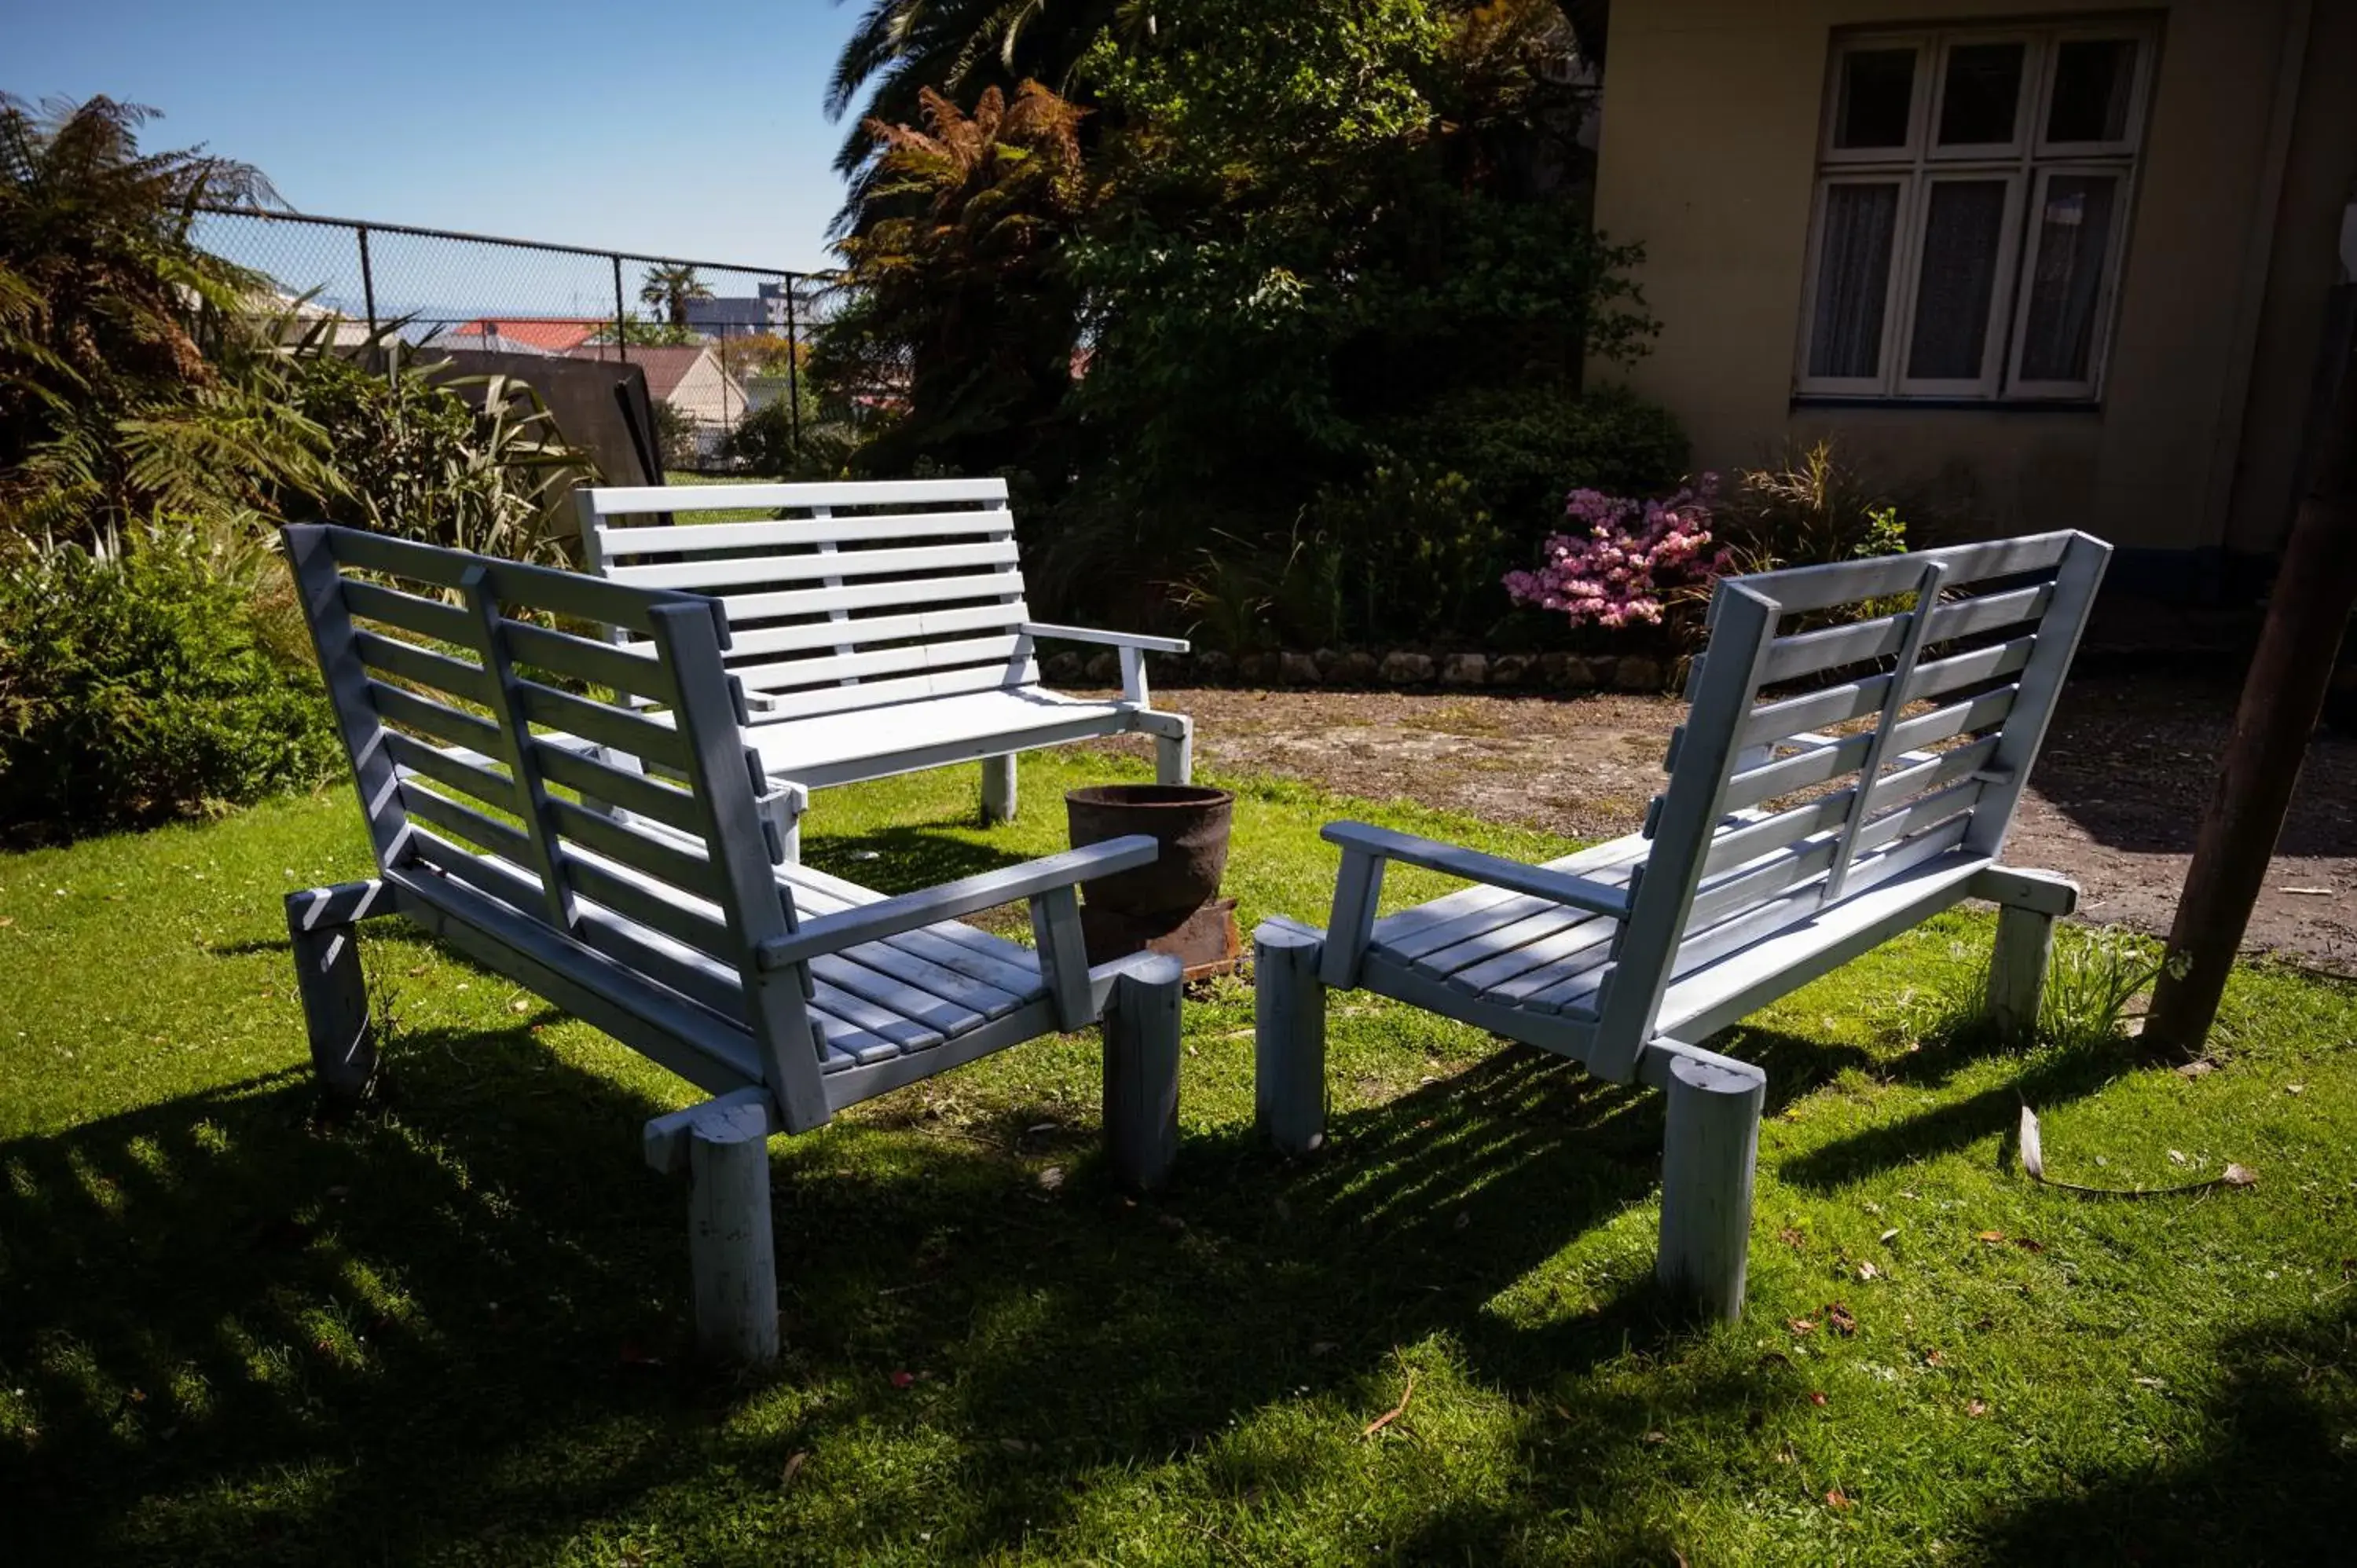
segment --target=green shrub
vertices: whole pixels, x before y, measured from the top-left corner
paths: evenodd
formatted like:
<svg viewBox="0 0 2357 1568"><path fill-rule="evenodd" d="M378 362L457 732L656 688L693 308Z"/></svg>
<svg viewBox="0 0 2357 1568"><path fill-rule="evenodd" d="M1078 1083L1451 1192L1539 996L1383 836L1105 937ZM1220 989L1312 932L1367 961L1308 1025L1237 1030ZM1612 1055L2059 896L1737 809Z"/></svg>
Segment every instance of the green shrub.
<svg viewBox="0 0 2357 1568"><path fill-rule="evenodd" d="M1688 440L1674 414L1620 388L1582 393L1562 385L1512 385L1466 389L1445 394L1415 417L1396 421L1385 432L1394 447L1411 459L1443 466L1464 476L1480 507L1518 537L1560 522L1567 493L1584 488L1617 495L1647 495L1674 488L1687 470Z"/></svg>
<svg viewBox="0 0 2357 1568"><path fill-rule="evenodd" d="M261 549L230 546L227 561L193 528L161 526L142 532L133 549L91 551L76 544L9 543L0 563L0 831L51 834L140 825L318 781L337 767L341 753L282 571Z"/></svg>

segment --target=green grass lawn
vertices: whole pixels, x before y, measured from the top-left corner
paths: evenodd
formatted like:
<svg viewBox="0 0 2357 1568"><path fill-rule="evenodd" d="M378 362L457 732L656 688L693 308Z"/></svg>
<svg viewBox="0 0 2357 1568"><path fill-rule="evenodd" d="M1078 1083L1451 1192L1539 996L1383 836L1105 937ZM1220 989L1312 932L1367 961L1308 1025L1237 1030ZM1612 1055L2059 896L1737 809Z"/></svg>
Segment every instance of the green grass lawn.
<svg viewBox="0 0 2357 1568"><path fill-rule="evenodd" d="M687 1090L582 1025L393 927L366 950L391 1012L388 1103L341 1126L315 1125L278 897L366 868L356 811L343 790L194 827L0 858L0 1534L8 1562L1208 1563L2312 1562L2347 1556L2345 1509L2357 1472L2357 995L2276 969L2238 975L2212 1073L2140 1066L2125 1041L1997 1053L1941 1029L1986 951L1987 918L1951 916L1806 990L1721 1042L1770 1069L1749 1313L1738 1326L1686 1327L1650 1290L1662 1122L1659 1098L1362 994L1334 1001L1331 1146L1286 1165L1251 1138L1251 990L1225 981L1189 1004L1178 1186L1148 1205L1113 1196L1097 1154L1096 1036L1042 1041L857 1109L824 1132L773 1145L787 1358L772 1374L732 1378L689 1359L684 1189L640 1163L638 1125ZM978 832L972 769L821 795L807 828L814 863L899 889L1060 845L1060 789L1136 764L1027 757L1020 821ZM1541 835L1245 782L1231 881L1245 916L1319 913L1331 869L1315 824L1345 810L1526 856L1552 847ZM2169 1185L2248 1165L2258 1185L2193 1198L2092 1200L2028 1185L2007 1158L2021 1096L2041 1111L2050 1173L2104 1185ZM1399 875L1394 901L1439 885Z"/></svg>

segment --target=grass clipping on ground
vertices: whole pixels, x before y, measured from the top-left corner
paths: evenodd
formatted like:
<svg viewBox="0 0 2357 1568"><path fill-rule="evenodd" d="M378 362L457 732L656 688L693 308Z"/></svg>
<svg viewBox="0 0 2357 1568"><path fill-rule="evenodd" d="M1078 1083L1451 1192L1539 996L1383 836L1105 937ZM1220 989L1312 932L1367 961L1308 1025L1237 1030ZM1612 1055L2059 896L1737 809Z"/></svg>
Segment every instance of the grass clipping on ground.
<svg viewBox="0 0 2357 1568"><path fill-rule="evenodd" d="M2002 1050L1962 1026L1991 936L1983 915L1948 916L1807 988L1717 1043L1770 1073L1745 1319L1696 1331L1651 1294L1662 1126L1659 1097L1360 993L1331 999L1329 1147L1287 1165L1252 1138L1252 989L1222 980L1188 1002L1178 1187L1149 1205L1115 1197L1097 1156L1099 1058L1093 1033L1035 1043L878 1101L772 1151L787 1359L759 1378L709 1373L690 1357L684 1193L639 1164L638 1126L694 1093L625 1049L410 931L371 932L363 950L388 1026L389 1101L343 1125L315 1124L279 896L367 869L356 812L344 790L186 828L0 859L0 1483L19 1561L661 1563L1594 1561L1718 1563L2327 1560L2343 1548L2331 1509L2356 1462L2357 997L2276 969L2238 973L2212 1072L2148 1068L2116 1027L2083 1026ZM1140 757L1025 757L1022 815L980 832L967 769L825 794L807 829L820 867L898 891L1061 846L1063 787L1146 775ZM1332 888L1319 822L1351 814L1529 859L1560 847L1542 835L1241 780L1230 885L1243 916L1319 917ZM2092 1202L2022 1177L2014 1152L2029 1103L2074 1179L2158 1188L2243 1162L2266 1181L2139 1202ZM1397 874L1391 900L1427 898L1445 883Z"/></svg>

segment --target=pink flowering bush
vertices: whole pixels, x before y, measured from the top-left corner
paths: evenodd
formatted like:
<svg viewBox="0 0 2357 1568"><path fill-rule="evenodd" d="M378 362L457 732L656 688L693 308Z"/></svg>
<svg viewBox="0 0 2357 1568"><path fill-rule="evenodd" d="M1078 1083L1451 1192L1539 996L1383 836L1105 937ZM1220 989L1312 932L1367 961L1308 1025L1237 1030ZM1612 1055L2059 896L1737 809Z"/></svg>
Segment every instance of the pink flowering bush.
<svg viewBox="0 0 2357 1568"><path fill-rule="evenodd" d="M1591 624L1616 628L1634 624L1661 625L1666 605L1701 601L1714 580L1733 565L1731 550L1713 547L1717 477L1706 473L1698 483L1664 499L1642 500L1581 489L1571 492L1566 511L1572 527L1545 540L1543 563L1536 570L1508 572L1502 581L1512 601L1565 613L1574 627Z"/></svg>

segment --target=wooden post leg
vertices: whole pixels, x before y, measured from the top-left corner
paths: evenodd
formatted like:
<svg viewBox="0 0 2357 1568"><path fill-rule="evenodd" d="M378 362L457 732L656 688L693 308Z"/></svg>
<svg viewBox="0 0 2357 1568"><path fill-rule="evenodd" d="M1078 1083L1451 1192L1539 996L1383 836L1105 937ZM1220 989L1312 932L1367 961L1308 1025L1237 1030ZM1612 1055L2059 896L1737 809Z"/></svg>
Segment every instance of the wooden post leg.
<svg viewBox="0 0 2357 1568"><path fill-rule="evenodd" d="M353 1103L362 1099L376 1071L378 1059L357 940L357 920L381 896L381 884L371 882L288 894L285 908L299 996L304 1010L312 1060L323 1091L336 1100Z"/></svg>
<svg viewBox="0 0 2357 1568"><path fill-rule="evenodd" d="M1130 1191L1155 1192L1166 1184L1178 1150L1182 965L1175 957L1155 953L1132 961L1115 979L1103 1015L1103 1118L1108 1157L1116 1183Z"/></svg>
<svg viewBox="0 0 2357 1568"><path fill-rule="evenodd" d="M1177 735L1156 735L1157 782L1162 785L1185 785L1191 782L1191 757L1192 730L1191 722L1183 720Z"/></svg>
<svg viewBox="0 0 2357 1568"><path fill-rule="evenodd" d="M699 1348L716 1359L742 1364L774 1361L780 1348L770 1196L767 1115L759 1105L707 1103L689 1122L687 1152L691 1182L691 1256L695 1327Z"/></svg>
<svg viewBox="0 0 2357 1568"><path fill-rule="evenodd" d="M982 765L982 820L985 826L1013 821L1017 810L1017 757L1014 753L983 758Z"/></svg>
<svg viewBox="0 0 2357 1568"><path fill-rule="evenodd" d="M2037 1027L2042 992L2051 956L2054 921L2051 915L2029 908L2000 906L1986 998L1987 1016L1999 1036L2009 1043L2026 1043L2033 1037Z"/></svg>
<svg viewBox="0 0 2357 1568"><path fill-rule="evenodd" d="M1257 1131L1281 1152L1293 1155L1314 1150L1322 1143L1325 1109L1326 988L1318 973L1323 944L1321 935L1285 922L1264 922L1254 933L1255 1002L1255 1104Z"/></svg>
<svg viewBox="0 0 2357 1568"><path fill-rule="evenodd" d="M1765 1075L1755 1069L1680 1056L1670 1064L1658 1279L1673 1289L1695 1297L1707 1315L1731 1322L1740 1316L1744 1296L1759 1127L1764 1099Z"/></svg>

